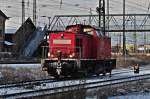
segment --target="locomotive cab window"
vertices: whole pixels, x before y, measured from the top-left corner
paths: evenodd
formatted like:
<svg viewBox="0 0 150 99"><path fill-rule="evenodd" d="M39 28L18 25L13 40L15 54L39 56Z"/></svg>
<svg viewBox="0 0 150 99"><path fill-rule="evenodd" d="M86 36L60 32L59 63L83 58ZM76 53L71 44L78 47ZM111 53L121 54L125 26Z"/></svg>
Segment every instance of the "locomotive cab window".
<svg viewBox="0 0 150 99"><path fill-rule="evenodd" d="M97 36L102 37L104 36L104 33L100 30L96 30L96 32Z"/></svg>
<svg viewBox="0 0 150 99"><path fill-rule="evenodd" d="M93 31L92 28L84 28L83 32L84 32L90 35L93 35Z"/></svg>

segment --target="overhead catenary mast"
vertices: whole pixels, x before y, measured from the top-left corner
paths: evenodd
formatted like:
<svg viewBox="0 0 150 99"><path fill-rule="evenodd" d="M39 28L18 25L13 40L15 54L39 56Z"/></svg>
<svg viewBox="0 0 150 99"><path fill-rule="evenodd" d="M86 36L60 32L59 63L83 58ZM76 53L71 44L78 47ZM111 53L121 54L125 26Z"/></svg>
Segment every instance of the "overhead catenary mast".
<svg viewBox="0 0 150 99"><path fill-rule="evenodd" d="M125 29L125 0L123 0L123 54L125 57L126 53L126 42Z"/></svg>
<svg viewBox="0 0 150 99"><path fill-rule="evenodd" d="M25 4L24 0L22 0L22 25L25 21Z"/></svg>
<svg viewBox="0 0 150 99"><path fill-rule="evenodd" d="M62 6L62 0L60 2L60 9Z"/></svg>
<svg viewBox="0 0 150 99"><path fill-rule="evenodd" d="M109 0L107 0L107 16L108 14L107 18L108 22L107 23L107 30L109 30ZM109 31L108 34L109 36Z"/></svg>
<svg viewBox="0 0 150 99"><path fill-rule="evenodd" d="M97 11L99 14L99 28L103 28L102 29L105 36L105 0L99 0L99 8L98 6ZM101 26L101 24L102 24L102 25Z"/></svg>
<svg viewBox="0 0 150 99"><path fill-rule="evenodd" d="M146 55L146 47L147 43L146 39L147 39L146 35L147 33L145 31L144 36L144 52ZM148 10L147 11L147 15L149 13L150 9L150 4L149 2ZM149 17L149 16L148 15L148 17Z"/></svg>
<svg viewBox="0 0 150 99"><path fill-rule="evenodd" d="M23 42L22 43L26 42L24 41L25 33L25 27L23 25L25 21L25 4L24 0L22 0L22 29L21 27L22 31L22 36L21 34L20 39L23 39Z"/></svg>
<svg viewBox="0 0 150 99"><path fill-rule="evenodd" d="M89 19L89 23L91 26L92 22L92 17L91 19L92 13L92 9L90 7L89 16L90 14Z"/></svg>
<svg viewBox="0 0 150 99"><path fill-rule="evenodd" d="M36 27L36 0L33 0L33 22Z"/></svg>

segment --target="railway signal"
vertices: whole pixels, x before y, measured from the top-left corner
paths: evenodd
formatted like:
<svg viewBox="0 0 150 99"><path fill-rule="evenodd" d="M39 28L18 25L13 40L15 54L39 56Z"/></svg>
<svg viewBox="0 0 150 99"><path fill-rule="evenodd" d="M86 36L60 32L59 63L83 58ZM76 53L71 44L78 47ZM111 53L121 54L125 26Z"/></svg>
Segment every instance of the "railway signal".
<svg viewBox="0 0 150 99"><path fill-rule="evenodd" d="M99 28L103 28L102 29L105 36L105 0L99 0L99 7L96 8L96 10L99 15ZM103 26L100 25L102 24ZM102 22L103 23L101 23L101 22Z"/></svg>
<svg viewBox="0 0 150 99"><path fill-rule="evenodd" d="M139 73L139 64L134 64L133 67L134 73Z"/></svg>

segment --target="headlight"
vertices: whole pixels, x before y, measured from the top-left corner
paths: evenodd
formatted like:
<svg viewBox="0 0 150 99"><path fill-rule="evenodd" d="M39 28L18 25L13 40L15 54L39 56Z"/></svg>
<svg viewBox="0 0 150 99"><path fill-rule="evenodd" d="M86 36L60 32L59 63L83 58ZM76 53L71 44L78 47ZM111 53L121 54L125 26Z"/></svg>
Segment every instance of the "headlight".
<svg viewBox="0 0 150 99"><path fill-rule="evenodd" d="M75 56L75 53L73 53L68 56L71 58Z"/></svg>
<svg viewBox="0 0 150 99"><path fill-rule="evenodd" d="M52 53L51 55L52 59L54 56Z"/></svg>
<svg viewBox="0 0 150 99"><path fill-rule="evenodd" d="M53 57L55 56L49 52L48 53L48 57L54 58Z"/></svg>
<svg viewBox="0 0 150 99"><path fill-rule="evenodd" d="M49 51L48 53L48 57L52 56L51 55Z"/></svg>
<svg viewBox="0 0 150 99"><path fill-rule="evenodd" d="M70 55L68 56L71 58L74 56Z"/></svg>

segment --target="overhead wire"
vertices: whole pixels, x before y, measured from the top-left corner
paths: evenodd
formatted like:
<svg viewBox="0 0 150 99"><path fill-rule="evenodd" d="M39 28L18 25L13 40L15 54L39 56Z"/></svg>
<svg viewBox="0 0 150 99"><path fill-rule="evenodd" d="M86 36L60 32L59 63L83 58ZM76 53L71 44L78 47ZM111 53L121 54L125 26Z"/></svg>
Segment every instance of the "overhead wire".
<svg viewBox="0 0 150 99"><path fill-rule="evenodd" d="M136 2L130 1L126 1L126 8L130 8L134 9L132 8L144 11L146 11L146 9L144 8L147 8L141 5ZM112 8L114 8L118 9L118 3L121 7L122 5L122 1L114 0L110 2L116 5ZM116 6L117 6L117 7L116 8Z"/></svg>
<svg viewBox="0 0 150 99"><path fill-rule="evenodd" d="M82 5L77 5L72 3L64 2L63 0L62 5L61 9L60 10L59 5L60 1L52 0L44 0L43 2L42 0L43 3L40 2L42 1L39 1L41 4L37 4L41 6L40 9L42 12L47 12L48 14L52 13L45 10L43 9L53 8L58 10L56 12L62 11L66 12L74 14L73 13L75 12L71 12L73 11L71 10L78 11L78 9L89 12L89 10L90 8L86 6L86 7ZM21 1L17 1L3 0L4 2L9 4L16 5L12 7L16 9L19 8L20 10L21 6L22 1L21 3ZM28 6L29 4L32 5L33 3L34 2L30 2L26 0L25 0L26 8L26 10L29 10L25 12L27 13L27 15L32 17L32 14L29 14L29 12L32 12L32 8L31 7L33 6ZM135 9L135 5L137 5L137 8L140 8L138 9L143 10L143 6L137 3L135 4L135 2L131 1L128 2L131 4L126 6L134 7ZM9 10L13 11L11 12L9 12L12 16L17 17L19 17L19 16L16 16L14 15L16 14L17 15L18 15L18 11L15 11L10 8ZM67 9L64 7L62 6L66 6L71 8L73 9ZM114 0L112 1L113 3L114 5L112 6L116 5L114 3L116 3L116 1ZM45 5L43 4L47 5L46 7L42 7L42 5ZM50 2L49 4L46 2ZM118 3L121 4L121 2ZM91 10L94 11L96 10ZM6 7L5 9L7 9ZM15 13L15 14L12 14L14 13ZM20 18L21 16L20 14L20 16ZM6 6L7 8L7 5Z"/></svg>
<svg viewBox="0 0 150 99"><path fill-rule="evenodd" d="M73 6L77 8L79 8L86 9L87 11L87 7L85 7L75 6L74 4L70 3L63 2L62 4L65 5L72 6L73 8ZM143 7L145 7L137 3L132 1L128 1L127 3L132 4L136 4L138 6ZM21 4L23 2L18 2L14 1L16 2L12 1L4 1L8 3L8 2L13 3L17 4L15 3ZM51 2L59 3L59 1L51 0ZM115 1L115 3L118 3L118 1ZM48 1L46 0L45 1L49 2L49 0ZM115 0L111 1L113 2ZM25 2L28 3L28 1ZM32 5L32 2L31 3ZM94 9L94 11L95 11L95 10Z"/></svg>
<svg viewBox="0 0 150 99"><path fill-rule="evenodd" d="M5 1L5 4L7 2L7 4L12 3L16 5L19 5L23 2L15 2L15 3L10 1ZM9 13L14 17L20 17L18 16L15 16L14 12L17 14L18 15L18 11L14 11L13 12ZM60 9L65 11L67 10L64 9ZM18 8L18 6L15 6L15 8ZM30 7L26 8L28 10L31 8L28 8ZM21 8L20 5L19 8ZM6 9L5 9L6 11L8 10ZM11 14L13 13L13 15ZM29 3L28 2L28 4L29 4ZM10 7L11 7L11 6L10 5ZM13 6L13 8L14 8L14 7ZM54 7L53 6L53 8L54 8ZM12 9L11 8L11 10L12 10ZM21 17L21 14L20 16Z"/></svg>
<svg viewBox="0 0 150 99"><path fill-rule="evenodd" d="M75 5L68 3L64 3L64 2L62 3L69 6L73 6ZM75 7L78 8L82 8L87 10L87 8L85 7ZM56 1L52 0L53 1L56 3L58 3L60 1ZM17 3L22 3L20 2L19 2ZM50 5L51 7L53 6L51 5ZM56 6L58 6L57 4ZM93 11L95 11L94 9ZM45 0L45 1L46 1L47 0ZM7 2L8 2L8 1L7 0ZM10 1L9 0L9 2L10 2ZM28 2L27 1L27 3L28 3ZM54 6L55 6L55 5L54 4Z"/></svg>

